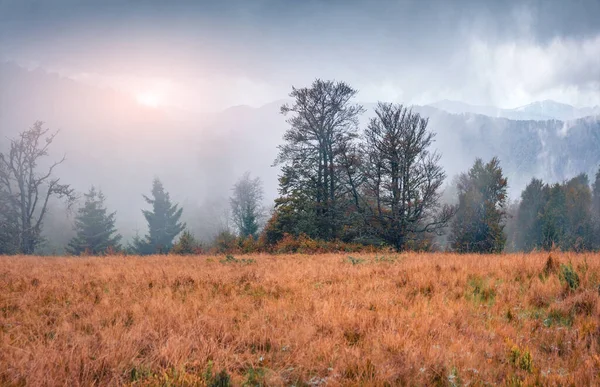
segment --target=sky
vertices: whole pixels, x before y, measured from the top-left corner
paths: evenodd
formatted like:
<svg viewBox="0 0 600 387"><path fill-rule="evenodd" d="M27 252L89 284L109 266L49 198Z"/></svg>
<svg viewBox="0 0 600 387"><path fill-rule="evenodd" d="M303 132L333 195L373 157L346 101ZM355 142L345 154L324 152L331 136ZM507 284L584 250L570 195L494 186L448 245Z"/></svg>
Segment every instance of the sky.
<svg viewBox="0 0 600 387"><path fill-rule="evenodd" d="M190 110L213 111L241 104L260 106L286 97L292 86L306 86L315 78L344 80L359 89L362 102L380 100L425 105L445 98L475 104L512 108L540 100L551 99L581 107L600 105L600 0L546 1L445 1L441 0L401 1L308 0L304 1L263 0L185 1L0 0L0 61L13 61L29 68L40 67L82 82L121 90L141 98Z"/></svg>

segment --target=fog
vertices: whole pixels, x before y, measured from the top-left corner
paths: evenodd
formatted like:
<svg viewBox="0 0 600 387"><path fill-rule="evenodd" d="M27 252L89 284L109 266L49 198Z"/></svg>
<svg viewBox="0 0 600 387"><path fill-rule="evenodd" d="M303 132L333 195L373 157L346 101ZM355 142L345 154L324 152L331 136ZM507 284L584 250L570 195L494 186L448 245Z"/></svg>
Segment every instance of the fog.
<svg viewBox="0 0 600 387"><path fill-rule="evenodd" d="M108 209L117 211L117 227L126 239L147 230L140 210L147 207L141 195L149 193L153 177L160 177L173 200L184 206L183 218L198 237L206 240L228 225L228 199L234 182L247 170L264 181L265 206L271 206L277 194L279 168L272 166L287 125L279 109L293 87L309 86L315 78L343 80L359 90L358 99L367 109L360 122L364 128L377 101L404 103L429 118L450 184L452 177L468 169L475 158L499 156L509 180L510 197L515 200L533 175L549 181L561 181L582 172L593 173L599 165L600 65L599 1L559 2L425 1L372 2L346 1L258 1L192 2L58 1L0 0L0 151L6 151L9 139L41 119L49 129L61 131L52 145L49 161L67 157L54 175L83 193L93 184L105 191ZM57 239L69 240L69 221L59 203L55 203L45 228Z"/></svg>

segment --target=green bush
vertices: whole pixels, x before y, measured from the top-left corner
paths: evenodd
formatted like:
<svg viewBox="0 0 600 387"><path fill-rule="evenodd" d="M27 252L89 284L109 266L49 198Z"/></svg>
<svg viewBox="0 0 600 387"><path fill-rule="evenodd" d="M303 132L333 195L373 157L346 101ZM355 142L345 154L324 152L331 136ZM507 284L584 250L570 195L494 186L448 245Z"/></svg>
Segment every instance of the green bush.
<svg viewBox="0 0 600 387"><path fill-rule="evenodd" d="M230 377L225 369L221 370L218 374L213 374L213 362L209 361L206 369L203 375L204 380L207 386L212 387L226 387L231 385Z"/></svg>
<svg viewBox="0 0 600 387"><path fill-rule="evenodd" d="M565 284L571 291L575 290L579 287L580 283L579 275L577 273L573 268L571 263L567 264L569 265L561 264L560 269L560 273L559 277L561 282Z"/></svg>
<svg viewBox="0 0 600 387"><path fill-rule="evenodd" d="M517 345L513 345L509 352L509 362L515 366L529 373L533 373L533 360L531 354L528 350L521 350Z"/></svg>

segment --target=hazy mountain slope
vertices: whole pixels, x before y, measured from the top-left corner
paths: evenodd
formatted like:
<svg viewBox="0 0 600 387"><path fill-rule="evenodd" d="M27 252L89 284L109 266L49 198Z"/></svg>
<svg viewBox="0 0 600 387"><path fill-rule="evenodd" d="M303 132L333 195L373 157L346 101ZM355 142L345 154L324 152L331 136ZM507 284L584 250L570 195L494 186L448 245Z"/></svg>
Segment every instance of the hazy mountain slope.
<svg viewBox="0 0 600 387"><path fill-rule="evenodd" d="M530 179L534 176L550 181L561 181L582 172L593 175L600 164L600 120L596 117L588 117L566 122L556 120L540 121L511 120L470 114L454 115L439 111L435 112L428 108L423 112L430 117L430 127L438 133L436 146L443 154L443 162L450 175L468 169L475 157L488 159L495 154L499 157L505 172L509 178L510 193L513 198L517 197Z"/></svg>
<svg viewBox="0 0 600 387"><path fill-rule="evenodd" d="M504 109L488 106L480 106L467 104L462 102L445 100L428 105L452 114L461 114L466 113L479 114L494 117L500 117L518 120L572 120L589 116L600 116L600 106L579 108L569 105L550 100L540 101L512 109Z"/></svg>
<svg viewBox="0 0 600 387"><path fill-rule="evenodd" d="M173 199L184 205L184 218L198 236L206 238L223 226L231 185L247 169L264 180L267 205L277 194L277 176L280 170L272 165L287 124L279 111L282 100L257 108L237 106L209 116L174 110L150 109L141 107L127 95L83 85L39 70L30 72L12 65L0 64L0 148L6 149L7 140L39 119L47 122L49 128L62 130L52 149L53 160L59 158L66 152L67 160L57 171L57 175L83 193L92 184L100 186L107 195L107 205L118 212L118 226L125 236L131 236L137 228L143 234L146 227L140 209L146 207L141 195L149 193L152 177L157 176L163 180ZM563 180L580 172L594 173L600 163L600 120L596 116L564 122L558 120L536 121L513 120L474 114L454 114L429 106L416 106L415 110L430 118L430 128L437 133L435 146L442 154L442 161L449 178L468 169L476 156L488 159L495 155L499 156L509 180L511 197L516 198L527 182L535 175L549 181ZM361 119L361 125L366 125L373 112L374 104L364 104L368 111ZM59 222L52 220L52 229L60 232ZM63 214L58 208L54 213Z"/></svg>
<svg viewBox="0 0 600 387"><path fill-rule="evenodd" d="M51 150L52 161L66 154L67 160L55 172L63 181L71 184L80 192L87 190L91 184L100 186L106 194L108 207L118 211L118 226L128 237L137 229L141 233L145 233L145 224L140 209L146 206L141 195L149 193L152 178L156 176L162 179L174 200L187 204L183 215L190 223L206 212L210 220L202 223L214 224L222 221L216 218L228 204L226 199L235 180L247 170L264 178L266 186L266 198L272 200L276 194L277 170L271 167L277 151L276 146L283 132L285 123L276 106L268 106L262 109L233 108L218 114L201 116L169 109L154 109L141 107L130 96L81 84L40 70L28 71L10 64L0 64L0 149L7 149L8 139L30 126L36 120L45 121L48 128L61 130ZM217 201L222 208L215 210ZM207 212L202 209L207 206L211 209Z"/></svg>

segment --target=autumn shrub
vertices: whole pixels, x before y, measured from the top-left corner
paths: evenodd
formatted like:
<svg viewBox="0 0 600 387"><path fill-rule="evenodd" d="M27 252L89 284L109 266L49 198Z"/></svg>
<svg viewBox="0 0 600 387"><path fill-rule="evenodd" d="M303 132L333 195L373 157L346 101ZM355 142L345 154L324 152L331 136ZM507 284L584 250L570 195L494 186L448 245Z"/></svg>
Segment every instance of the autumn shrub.
<svg viewBox="0 0 600 387"><path fill-rule="evenodd" d="M249 254L256 253L261 251L261 247L257 239L256 239L251 235L249 235L245 238L239 238L238 241L239 249L241 253L245 254Z"/></svg>
<svg viewBox="0 0 600 387"><path fill-rule="evenodd" d="M203 251L201 245L190 232L186 230L182 234L177 242L173 246L171 250L171 254L182 255L190 255L199 254Z"/></svg>
<svg viewBox="0 0 600 387"><path fill-rule="evenodd" d="M221 230L215 237L212 243L212 253L220 254L238 252L239 250L238 239L235 234L228 230Z"/></svg>

